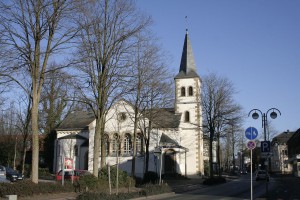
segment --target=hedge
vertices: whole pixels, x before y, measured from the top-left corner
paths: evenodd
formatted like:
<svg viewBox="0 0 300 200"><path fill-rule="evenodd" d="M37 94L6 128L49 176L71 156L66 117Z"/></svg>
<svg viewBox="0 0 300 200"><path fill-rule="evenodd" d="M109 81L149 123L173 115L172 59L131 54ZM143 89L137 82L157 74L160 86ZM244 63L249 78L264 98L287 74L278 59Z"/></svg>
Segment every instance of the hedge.
<svg viewBox="0 0 300 200"><path fill-rule="evenodd" d="M50 193L73 192L74 191L74 187L71 182L66 181L63 187L59 182L53 182L49 183L43 182L36 184L29 180L22 180L24 181L20 181L13 183L0 183L0 197L5 197L5 195L17 195L22 197L26 196L30 196L39 194Z"/></svg>

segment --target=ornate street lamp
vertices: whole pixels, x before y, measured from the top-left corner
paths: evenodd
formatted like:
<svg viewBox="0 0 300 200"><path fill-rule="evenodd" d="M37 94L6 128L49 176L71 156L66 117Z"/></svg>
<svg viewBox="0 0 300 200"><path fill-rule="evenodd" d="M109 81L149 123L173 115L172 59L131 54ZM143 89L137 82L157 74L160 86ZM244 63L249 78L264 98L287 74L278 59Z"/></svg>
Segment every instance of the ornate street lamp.
<svg viewBox="0 0 300 200"><path fill-rule="evenodd" d="M264 130L264 141L267 141L266 134L266 127L268 122L267 117L269 112L272 111L270 114L270 117L273 119L277 118L277 114L278 112L281 116L281 112L276 108L271 108L265 113L261 113L263 112L258 109L252 109L248 114L248 118L252 112L252 117L253 119L257 119L259 118L259 114L258 114L259 112L262 118L262 127ZM268 197L268 179L266 179L266 194ZM267 159L267 164L269 161L269 156L265 159ZM266 170L267 171L268 171L267 167ZM269 166L270 168L270 165Z"/></svg>
<svg viewBox="0 0 300 200"><path fill-rule="evenodd" d="M161 180L162 170L162 155L163 153L162 148L158 147L156 147L153 153L154 153L154 155L158 158L156 159L160 159L160 164L159 179L159 185L161 185L162 179Z"/></svg>
<svg viewBox="0 0 300 200"><path fill-rule="evenodd" d="M268 121L267 118L269 112L272 111L269 116L273 119L276 119L277 118L277 114L278 112L280 116L281 114L281 112L276 108L270 108L266 113L262 113L262 111L258 109L252 109L248 114L248 118L252 112L252 118L254 119L258 119L259 117L259 112L262 118L262 127L264 130L264 141L266 141L267 140L266 135L266 129Z"/></svg>

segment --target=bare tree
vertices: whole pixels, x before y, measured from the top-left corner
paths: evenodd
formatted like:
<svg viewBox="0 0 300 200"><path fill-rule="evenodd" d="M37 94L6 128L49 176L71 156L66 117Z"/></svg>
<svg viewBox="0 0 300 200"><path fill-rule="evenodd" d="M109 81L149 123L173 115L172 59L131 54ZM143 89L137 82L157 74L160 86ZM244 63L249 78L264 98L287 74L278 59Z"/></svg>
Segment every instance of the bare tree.
<svg viewBox="0 0 300 200"><path fill-rule="evenodd" d="M81 86L79 86L82 96L82 101L88 104L93 111L96 119L96 124L94 141L93 164L93 174L98 178L98 167L100 152L101 154L101 167L105 167L105 147L103 137L105 125L105 118L107 109L111 106L114 100L120 98L123 91L121 86L126 84L124 82L129 75L127 68L131 65L129 57L134 42L133 38L145 29L150 23L150 18L144 16L137 12L133 1L123 0L113 0L111 1L105 0L97 1L89 1L85 2L80 5L80 17L78 21L81 29L80 40L80 44L77 55L81 62L79 69L81 73Z"/></svg>
<svg viewBox="0 0 300 200"><path fill-rule="evenodd" d="M163 51L157 45L153 36L149 35L146 36L139 36L138 39L135 51L132 51L133 64L132 73L132 77L129 82L128 87L130 88L127 97L134 107L134 116L132 120L134 124L133 143L133 148L132 171L131 169L132 176L135 176L135 163L137 152L136 140L138 129L143 133L143 137L146 149L145 172L148 172L149 156L150 132L151 134L153 119L158 113L157 108L169 104L172 94L168 91L173 91L169 88L171 83L169 74L165 64L166 57Z"/></svg>
<svg viewBox="0 0 300 200"><path fill-rule="evenodd" d="M1 132L0 132L2 140L1 139L0 162L6 163L8 166L12 166L15 170L17 166L20 162L20 146L21 148L20 142L22 139L21 137L20 120L19 121L17 110L14 102L11 102L9 106L5 109L7 110L2 110L1 115L0 126L1 124Z"/></svg>
<svg viewBox="0 0 300 200"><path fill-rule="evenodd" d="M44 142L45 163L51 172L53 165L54 140L56 139L56 135L55 128L59 125L61 121L73 108L77 103L76 101L72 100L76 94L72 87L72 77L55 63L51 63L49 69L47 77L46 77L41 96L41 103L40 127L41 131L46 135Z"/></svg>
<svg viewBox="0 0 300 200"><path fill-rule="evenodd" d="M28 96L22 98L23 102L25 102L26 107L27 108L23 110L20 105L20 110L18 113L18 120L20 121L20 125L17 127L19 128L22 135L22 172L24 175L25 169L26 153L28 149L28 142L30 138L29 138L31 134L31 127L30 129L31 121L31 113L32 99ZM24 103L20 103L21 106Z"/></svg>
<svg viewBox="0 0 300 200"><path fill-rule="evenodd" d="M231 160L232 168L232 171L233 173L236 168L235 157L236 149L240 144L241 134L240 134L242 131L242 123L241 125L242 119L243 117L241 116L234 119L231 119L227 121L226 126L224 130L225 135L224 135L226 138L226 152L228 152L228 161Z"/></svg>
<svg viewBox="0 0 300 200"><path fill-rule="evenodd" d="M75 32L69 19L72 14L72 1L48 0L43 1L39 0L34 1L30 0L14 0L10 1L0 1L0 32L1 44L7 48L9 54L6 58L5 66L6 70L2 75L8 79L14 81L31 96L32 100L31 118L32 128L32 172L31 174L32 182L38 183L39 140L38 116L38 109L42 87L46 75L48 62L50 58L56 51L64 49L68 47L67 43L73 38ZM22 85L22 81L18 76L22 70L27 72L32 83L32 92Z"/></svg>
<svg viewBox="0 0 300 200"><path fill-rule="evenodd" d="M228 121L239 118L241 110L241 106L237 104L234 99L235 90L232 83L226 78L218 76L215 74L210 74L203 78L202 89L202 100L204 120L203 124L205 133L209 134L209 157L210 177L213 178L213 162L212 157L213 147L212 145L214 140L218 140L219 134L223 127L225 127Z"/></svg>

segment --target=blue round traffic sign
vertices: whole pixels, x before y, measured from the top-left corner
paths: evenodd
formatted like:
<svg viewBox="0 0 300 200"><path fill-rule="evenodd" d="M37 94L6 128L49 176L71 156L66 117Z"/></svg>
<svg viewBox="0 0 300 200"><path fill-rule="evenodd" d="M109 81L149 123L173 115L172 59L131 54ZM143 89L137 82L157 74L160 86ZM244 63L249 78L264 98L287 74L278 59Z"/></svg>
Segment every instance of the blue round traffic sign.
<svg viewBox="0 0 300 200"><path fill-rule="evenodd" d="M247 139L251 140L255 139L258 135L258 133L257 129L253 127L250 127L246 129L245 134L245 135Z"/></svg>

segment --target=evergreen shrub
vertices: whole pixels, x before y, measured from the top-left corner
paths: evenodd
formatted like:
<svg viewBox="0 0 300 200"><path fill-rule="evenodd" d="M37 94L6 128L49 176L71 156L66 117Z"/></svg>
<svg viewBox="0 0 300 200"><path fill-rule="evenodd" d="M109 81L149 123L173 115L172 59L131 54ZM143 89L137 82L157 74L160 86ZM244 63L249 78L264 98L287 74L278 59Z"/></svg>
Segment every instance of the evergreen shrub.
<svg viewBox="0 0 300 200"><path fill-rule="evenodd" d="M146 184L148 185L144 185L139 192L125 193L119 193L118 195L114 194L109 195L111 194L100 192L85 192L81 194L77 197L77 200L123 200L141 197L146 197L151 195L155 195L164 193L171 192L171 188L167 185L166 184L159 186L161 185Z"/></svg>
<svg viewBox="0 0 300 200"><path fill-rule="evenodd" d="M135 183L133 179L124 171L120 169L118 171L118 183L119 187L122 187L135 186ZM115 166L111 166L113 167L110 167L110 171L111 183L112 187L116 187L117 183L117 169ZM107 181L109 180L108 173L108 168L105 167L105 168L100 169L98 175L99 179L102 179Z"/></svg>
<svg viewBox="0 0 300 200"><path fill-rule="evenodd" d="M39 194L48 193L72 192L73 192L74 188L70 181L66 181L63 187L60 183L54 182L49 183L41 182L37 184L36 184L29 180L24 180L22 181L18 181L12 184L10 183L0 183L0 197L5 197L5 195L17 195L22 197L26 196L30 196Z"/></svg>

